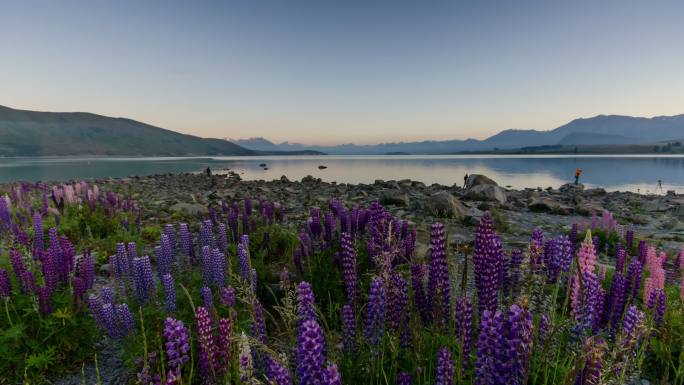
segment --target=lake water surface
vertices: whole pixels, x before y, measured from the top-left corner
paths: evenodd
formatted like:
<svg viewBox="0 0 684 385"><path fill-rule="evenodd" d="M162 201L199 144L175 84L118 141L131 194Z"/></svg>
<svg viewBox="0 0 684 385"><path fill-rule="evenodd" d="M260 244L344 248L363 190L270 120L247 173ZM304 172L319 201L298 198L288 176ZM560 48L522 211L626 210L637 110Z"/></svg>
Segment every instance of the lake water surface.
<svg viewBox="0 0 684 385"><path fill-rule="evenodd" d="M427 184L436 183L447 185L462 184L464 173L477 173L489 176L501 185L515 188L534 187L557 187L572 180L576 168L584 169L581 180L585 185L603 187L609 190L627 190L644 193L660 193L657 180L662 180L663 191L674 190L684 194L684 156L648 156L628 155L592 156L588 155L572 156L502 156L480 155L453 155L449 156L281 156L259 157L149 157L145 158L121 157L0 158L0 182L23 180L30 181L48 181L103 177L108 176L115 177L140 176L164 173L198 172L210 166L215 173L234 171L240 174L243 179L256 179L271 180L285 175L292 180L298 180L308 175L342 183L372 183L375 179L390 180L410 179L421 181ZM328 168L320 170L318 165L324 165ZM266 163L267 169L259 165Z"/></svg>

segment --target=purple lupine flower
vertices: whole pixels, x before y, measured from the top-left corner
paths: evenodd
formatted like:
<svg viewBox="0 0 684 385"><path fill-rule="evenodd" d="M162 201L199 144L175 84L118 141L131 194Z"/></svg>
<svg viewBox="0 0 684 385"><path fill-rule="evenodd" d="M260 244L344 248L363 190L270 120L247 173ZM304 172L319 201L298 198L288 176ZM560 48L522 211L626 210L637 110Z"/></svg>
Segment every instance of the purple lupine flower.
<svg viewBox="0 0 684 385"><path fill-rule="evenodd" d="M79 261L78 266L78 274L82 277L84 281L84 285L86 289L92 289L94 281L94 268L94 259L90 250L86 250L83 256Z"/></svg>
<svg viewBox="0 0 684 385"><path fill-rule="evenodd" d="M642 264L637 258L633 258L629 265L627 278L628 288L627 294L634 298L638 298L641 286L642 268Z"/></svg>
<svg viewBox="0 0 684 385"><path fill-rule="evenodd" d="M459 341L463 360L462 365L463 369L469 368L470 359L470 355L472 344L472 338L473 322L472 318L473 314L473 310L471 301L465 297L457 299L455 313L456 335L457 340Z"/></svg>
<svg viewBox="0 0 684 385"><path fill-rule="evenodd" d="M226 275L227 263L225 254L218 249L214 249L212 253L212 269L213 285L216 287L223 287L226 285L227 281Z"/></svg>
<svg viewBox="0 0 684 385"><path fill-rule="evenodd" d="M92 293L88 298L88 306L95 321L98 327L105 329L105 324L104 315L102 311L102 304L99 298Z"/></svg>
<svg viewBox="0 0 684 385"><path fill-rule="evenodd" d="M502 281L502 286L507 286L511 294L512 296L516 291L516 289L520 280L520 268L524 260L524 255L521 250L516 248L510 254L508 261L508 265L507 274L504 274L504 278L509 282L503 283Z"/></svg>
<svg viewBox="0 0 684 385"><path fill-rule="evenodd" d="M9 252L10 258L10 262L16 277L19 282L23 283L23 276L26 271L26 268L24 263L23 258L20 252L12 248Z"/></svg>
<svg viewBox="0 0 684 385"><path fill-rule="evenodd" d="M583 368L579 370L575 381L575 385L590 385L602 383L601 379L602 375L602 359L607 346L604 340L600 337L590 337L585 341L584 351L585 363Z"/></svg>
<svg viewBox="0 0 684 385"><path fill-rule="evenodd" d="M238 272L239 276L251 286L253 286L252 282L251 271L251 266L249 250L249 236L245 234L241 236L240 242L237 247L238 261Z"/></svg>
<svg viewBox="0 0 684 385"><path fill-rule="evenodd" d="M574 253L574 247L567 236L559 236L555 241L555 248L553 257L551 262L551 266L553 271L553 280L550 282L554 282L558 279L561 272L566 273L570 271L572 260Z"/></svg>
<svg viewBox="0 0 684 385"><path fill-rule="evenodd" d="M48 251L42 251L42 264L41 268L43 275L46 287L51 293L56 289L58 281L58 262L54 251L51 247Z"/></svg>
<svg viewBox="0 0 684 385"><path fill-rule="evenodd" d="M6 195L4 196L0 196L0 231L5 230L10 228L12 223L11 217L11 213L9 207L9 199Z"/></svg>
<svg viewBox="0 0 684 385"><path fill-rule="evenodd" d="M303 281L298 284L296 289L298 306L297 308L298 316L298 324L300 325L309 320L317 320L315 305L315 299L311 285L307 281Z"/></svg>
<svg viewBox="0 0 684 385"><path fill-rule="evenodd" d="M236 293L235 289L231 286L226 286L228 287L221 288L219 292L219 302L225 306L229 308L235 306L236 300Z"/></svg>
<svg viewBox="0 0 684 385"><path fill-rule="evenodd" d="M116 243L116 259L115 272L117 273L117 277L123 278L130 276L134 258L127 253L125 243Z"/></svg>
<svg viewBox="0 0 684 385"><path fill-rule="evenodd" d="M384 333L386 309L386 292L382 280L378 278L373 278L370 285L369 299L366 309L366 321L364 329L364 335L370 344L376 346L379 344Z"/></svg>
<svg viewBox="0 0 684 385"><path fill-rule="evenodd" d="M664 289L656 289L653 291L658 293L657 304L654 308L654 319L657 326L661 326L663 322L665 313L666 299L666 295Z"/></svg>
<svg viewBox="0 0 684 385"><path fill-rule="evenodd" d="M648 247L645 240L640 240L638 244L638 250L637 254L639 262L643 265L644 265L646 261L647 251Z"/></svg>
<svg viewBox="0 0 684 385"><path fill-rule="evenodd" d="M115 309L113 304L106 303L101 305L101 313L104 327L106 331L110 337L118 337L121 330L120 330L117 319Z"/></svg>
<svg viewBox="0 0 684 385"><path fill-rule="evenodd" d="M166 224L164 228L164 235L166 235L168 240L169 252L171 256L172 260L176 255L176 243L177 245L176 236L176 232L174 227L173 224Z"/></svg>
<svg viewBox="0 0 684 385"><path fill-rule="evenodd" d="M205 286L200 288L200 297L202 298L204 305L207 309L209 309L213 308L213 298L211 289Z"/></svg>
<svg viewBox="0 0 684 385"><path fill-rule="evenodd" d="M625 236L625 241L626 247L630 254L631 254L632 251L634 246L634 231L631 227L626 231Z"/></svg>
<svg viewBox="0 0 684 385"><path fill-rule="evenodd" d="M213 231L212 220L206 220L201 223L200 230L200 247L208 246L212 251L215 247L215 241Z"/></svg>
<svg viewBox="0 0 684 385"><path fill-rule="evenodd" d="M312 236L316 239L320 238L321 232L322 232L322 228L320 220L320 209L316 207L311 209L311 215L309 221L308 220L309 226L309 230Z"/></svg>
<svg viewBox="0 0 684 385"><path fill-rule="evenodd" d="M227 245L228 243L226 225L223 223L219 223L218 230L218 248L221 253L226 254L227 250Z"/></svg>
<svg viewBox="0 0 684 385"><path fill-rule="evenodd" d="M8 272L0 267L0 297L7 299L11 294L11 283Z"/></svg>
<svg viewBox="0 0 684 385"><path fill-rule="evenodd" d="M544 240L545 242L543 231L538 227L533 229L530 240L529 244L529 248L530 262L535 267L539 268L543 258L544 252Z"/></svg>
<svg viewBox="0 0 684 385"><path fill-rule="evenodd" d="M492 220L490 215L487 211L483 216L477 229L475 240L475 248L473 257L474 265L476 286L478 294L478 306L480 314L485 310L494 311L497 307L497 300L499 285L500 270L502 266L502 256L501 243L499 237L494 233Z"/></svg>
<svg viewBox="0 0 684 385"><path fill-rule="evenodd" d="M32 271L24 271L20 280L22 284L22 292L27 294L36 293L36 288L35 277Z"/></svg>
<svg viewBox="0 0 684 385"><path fill-rule="evenodd" d="M113 290L109 287L105 285L102 289L101 294L102 301L103 303L107 303L114 304L115 302L115 294Z"/></svg>
<svg viewBox="0 0 684 385"><path fill-rule="evenodd" d="M188 329L185 326L182 321L167 317L164 324L164 329L163 333L166 341L165 344L165 350L167 357L167 362L171 371L177 375L181 375L181 369L184 364L189 361L190 341Z"/></svg>
<svg viewBox="0 0 684 385"><path fill-rule="evenodd" d="M212 321L206 308L204 307L197 307L196 312L197 333L200 347L199 360L200 368L205 378L211 378L217 367L217 354L216 343L213 332Z"/></svg>
<svg viewBox="0 0 684 385"><path fill-rule="evenodd" d="M356 322L353 308L350 304L346 304L342 307L343 341L344 351L348 353L354 352L356 348Z"/></svg>
<svg viewBox="0 0 684 385"><path fill-rule="evenodd" d="M208 286L212 285L213 281L213 258L211 250L209 246L204 246L201 248L200 261L200 267L202 275L203 281L204 286Z"/></svg>
<svg viewBox="0 0 684 385"><path fill-rule="evenodd" d="M165 274L161 279L162 284L164 291L164 302L165 308L168 313L172 313L176 311L176 293L173 276L170 274Z"/></svg>
<svg viewBox="0 0 684 385"><path fill-rule="evenodd" d="M231 209L228 215L228 225L230 229L232 237L233 242L237 243L239 238L238 217L239 211L234 209Z"/></svg>
<svg viewBox="0 0 684 385"><path fill-rule="evenodd" d="M410 326L410 311L408 293L408 285L405 279L398 272L391 276L388 306L389 318L389 323L392 330L399 333L400 339L400 347L405 348L411 347L412 342L412 332Z"/></svg>
<svg viewBox="0 0 684 385"><path fill-rule="evenodd" d="M246 216L248 216L248 217L252 215L253 207L252 200L249 198L245 198L244 201L244 208Z"/></svg>
<svg viewBox="0 0 684 385"><path fill-rule="evenodd" d="M40 313L43 315L48 315L52 313L52 300L51 298L52 290L46 286L42 286L37 288L37 293Z"/></svg>
<svg viewBox="0 0 684 385"><path fill-rule="evenodd" d="M265 321L263 312L263 308L261 304L258 300L255 300L252 307L253 310L251 323L250 326L251 335L259 341L265 344L266 340L266 332Z"/></svg>
<svg viewBox="0 0 684 385"><path fill-rule="evenodd" d="M407 372L402 372L398 374L397 379L397 385L411 385L412 383L411 377L409 373Z"/></svg>
<svg viewBox="0 0 684 385"><path fill-rule="evenodd" d="M44 249L44 233L42 216L39 212L35 212L33 216L34 243L33 241L34 252L36 256L39 254L36 254Z"/></svg>
<svg viewBox="0 0 684 385"><path fill-rule="evenodd" d="M190 256L190 251L191 243L190 239L192 235L191 234L187 224L182 222L179 227L180 249L181 254L188 259Z"/></svg>
<svg viewBox="0 0 684 385"><path fill-rule="evenodd" d="M298 337L297 362L297 375L300 385L317 385L321 383L323 374L325 358L324 351L324 338L323 333L318 323L315 319L310 319L302 323Z"/></svg>
<svg viewBox="0 0 684 385"><path fill-rule="evenodd" d="M266 376L270 382L269 383L280 385L292 385L292 381L289 370L283 365L279 362L271 357L267 357Z"/></svg>
<svg viewBox="0 0 684 385"><path fill-rule="evenodd" d="M125 336L135 332L135 324L131 311L126 303L116 305L116 313L119 324L121 328L120 334Z"/></svg>
<svg viewBox="0 0 684 385"><path fill-rule="evenodd" d="M615 271L618 272L623 272L627 254L626 250L623 248L619 248L616 252L616 256Z"/></svg>
<svg viewBox="0 0 684 385"><path fill-rule="evenodd" d="M136 290L136 294L140 302L146 302L152 298L155 290L154 280L150 260L148 256L144 256L133 259L134 271L134 285Z"/></svg>
<svg viewBox="0 0 684 385"><path fill-rule="evenodd" d="M425 274L426 269L425 264L420 264L413 262L415 263L411 263L411 282L415 307L419 312L424 323L428 323L430 319L429 309L424 286Z"/></svg>
<svg viewBox="0 0 684 385"><path fill-rule="evenodd" d="M627 282L623 274L619 271L615 271L612 278L609 297L606 306L606 310L604 316L604 323L610 323L612 330L616 330L620 323L627 299Z"/></svg>
<svg viewBox="0 0 684 385"><path fill-rule="evenodd" d="M230 317L228 318L220 318L218 322L218 327L219 331L218 336L218 352L220 359L223 368L225 368L225 363L229 362L230 357L231 347L231 341L233 329L233 321Z"/></svg>
<svg viewBox="0 0 684 385"><path fill-rule="evenodd" d="M600 254L600 238L597 236L593 236L592 241L592 243L595 249L595 254L598 255Z"/></svg>
<svg viewBox="0 0 684 385"><path fill-rule="evenodd" d="M637 328L640 324L644 322L645 317L644 313L640 310L634 305L630 305L625 313L624 318L622 322L622 327L623 333L627 336L631 338L637 338L636 334Z"/></svg>
<svg viewBox="0 0 684 385"><path fill-rule="evenodd" d="M342 385L341 378L340 374L338 370L337 365L332 364L326 368L323 372L323 378L322 385Z"/></svg>
<svg viewBox="0 0 684 385"><path fill-rule="evenodd" d="M436 321L442 328L447 327L451 318L450 309L451 305L450 296L450 282L445 248L446 244L444 225L440 223L435 223L431 226L430 241L430 256L428 278L428 292L432 313L432 320Z"/></svg>
<svg viewBox="0 0 684 385"><path fill-rule="evenodd" d="M74 246L66 236L60 236L60 245L62 254L62 258L61 265L59 270L60 278L62 282L67 283L68 281L69 275L72 271L74 267L75 251Z"/></svg>
<svg viewBox="0 0 684 385"><path fill-rule="evenodd" d="M475 372L475 385L493 385L507 383L501 368L496 358L499 353L503 351L503 338L501 331L503 324L503 314L499 311L493 312L485 309L482 313L480 323L480 331L477 343L477 358Z"/></svg>
<svg viewBox="0 0 684 385"><path fill-rule="evenodd" d="M592 271L585 271L582 275L582 291L578 294L582 296L582 300L577 302L578 307L575 310L576 319L580 327L581 327L591 330L594 325L598 299L598 294L599 284L597 276Z"/></svg>
<svg viewBox="0 0 684 385"><path fill-rule="evenodd" d="M173 261L174 257L171 244L171 240L167 234L161 234L160 239L160 245L155 247L154 251L157 258L157 272L159 277L171 273Z"/></svg>
<svg viewBox="0 0 684 385"><path fill-rule="evenodd" d="M356 299L358 283L356 252L353 239L351 235L347 233L342 233L341 240L343 275L344 283L348 301L350 303L355 303Z"/></svg>
<svg viewBox="0 0 684 385"><path fill-rule="evenodd" d="M506 383L514 385L521 385L525 383L528 358L532 343L532 316L530 312L521 308L517 305L513 303L508 312L507 319L504 324L505 331L505 351L499 352L504 362L506 373L508 379Z"/></svg>
<svg viewBox="0 0 684 385"><path fill-rule="evenodd" d="M84 280L80 277L76 276L72 278L73 300L74 305L77 305L83 302L85 291L86 290Z"/></svg>
<svg viewBox="0 0 684 385"><path fill-rule="evenodd" d="M452 355L448 348L442 346L438 352L436 370L435 385L452 385L453 383L454 368Z"/></svg>

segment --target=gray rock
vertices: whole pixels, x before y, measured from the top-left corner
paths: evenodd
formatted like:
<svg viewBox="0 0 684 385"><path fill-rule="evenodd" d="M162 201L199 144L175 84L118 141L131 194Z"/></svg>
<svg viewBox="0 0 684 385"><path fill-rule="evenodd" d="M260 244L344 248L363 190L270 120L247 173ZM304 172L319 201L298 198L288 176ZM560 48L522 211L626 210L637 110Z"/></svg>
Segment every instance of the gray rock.
<svg viewBox="0 0 684 385"><path fill-rule="evenodd" d="M100 274L108 276L111 276L112 271L112 267L110 264L106 263L107 264L102 264L99 269Z"/></svg>
<svg viewBox="0 0 684 385"><path fill-rule="evenodd" d="M498 184L493 180L481 174L470 174L466 182L466 189L470 189L476 186L485 185L491 185L498 186Z"/></svg>
<svg viewBox="0 0 684 385"><path fill-rule="evenodd" d="M481 184L468 189L465 195L466 197L474 200L487 201L496 201L502 204L506 204L507 198L506 191L502 188L495 184L494 185L488 184Z"/></svg>
<svg viewBox="0 0 684 385"><path fill-rule="evenodd" d="M203 214L208 212L207 207L203 205L195 203L177 203L170 207L171 211L182 212L192 215Z"/></svg>
<svg viewBox="0 0 684 385"><path fill-rule="evenodd" d="M409 196L405 193L400 190L391 189L387 189L382 191L380 195L380 201L383 205L404 206L408 206L409 202Z"/></svg>
<svg viewBox="0 0 684 385"><path fill-rule="evenodd" d="M563 185L559 188L560 193L568 194L566 193L574 194L579 193L583 191L584 189L584 185L582 184L575 185L575 184L568 183Z"/></svg>
<svg viewBox="0 0 684 385"><path fill-rule="evenodd" d="M428 208L433 215L438 216L461 218L469 216L470 212L468 208L457 198L447 191L440 191L430 196L427 204Z"/></svg>
<svg viewBox="0 0 684 385"><path fill-rule="evenodd" d="M538 212L557 211L560 207L560 203L552 198L546 197L537 197L532 199L532 200L528 205L528 207L531 211Z"/></svg>

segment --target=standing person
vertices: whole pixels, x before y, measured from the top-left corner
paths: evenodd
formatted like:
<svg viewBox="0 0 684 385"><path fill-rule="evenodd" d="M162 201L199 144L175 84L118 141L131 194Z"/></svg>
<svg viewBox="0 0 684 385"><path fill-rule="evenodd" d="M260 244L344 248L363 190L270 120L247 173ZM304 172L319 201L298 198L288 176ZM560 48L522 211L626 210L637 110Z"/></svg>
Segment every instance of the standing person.
<svg viewBox="0 0 684 385"><path fill-rule="evenodd" d="M463 187L466 188L467 182L467 181L469 177L468 173L466 173L464 177L464 183Z"/></svg>
<svg viewBox="0 0 684 385"><path fill-rule="evenodd" d="M582 173L582 169L578 168L577 167L575 174L575 185L578 185L579 183L579 179Z"/></svg>
<svg viewBox="0 0 684 385"><path fill-rule="evenodd" d="M658 182L658 189L659 189L661 193L663 193L662 180L659 179Z"/></svg>

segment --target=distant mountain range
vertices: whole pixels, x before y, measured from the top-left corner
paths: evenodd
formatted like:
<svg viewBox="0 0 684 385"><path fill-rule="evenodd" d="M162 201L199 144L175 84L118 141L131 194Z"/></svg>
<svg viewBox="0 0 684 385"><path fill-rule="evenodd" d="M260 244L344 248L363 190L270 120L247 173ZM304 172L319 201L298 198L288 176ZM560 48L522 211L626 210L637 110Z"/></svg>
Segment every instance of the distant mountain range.
<svg viewBox="0 0 684 385"><path fill-rule="evenodd" d="M0 106L0 156L52 156L75 155L116 155L139 156L198 156L284 154L282 151L270 150L264 153L257 150L247 149L222 139L208 139L179 133L125 118L116 118L81 112L44 112L21 110ZM299 151L295 153L316 153L308 151Z"/></svg>
<svg viewBox="0 0 684 385"><path fill-rule="evenodd" d="M673 116L663 116L648 118L613 115L601 115L591 118L574 120L569 123L549 131L508 129L483 140L470 139L457 140L385 143L374 145L365 145L345 144L333 146L312 146L287 142L275 144L264 138L233 140L234 143L249 149L266 151L285 150L302 150L307 149L332 154L444 154L475 152L506 152L527 151L538 147L544 149L549 147L569 151L576 148L589 149L595 147L610 151L611 146L615 146L615 150L629 146L631 152L636 144L650 150L656 143L684 139L684 114Z"/></svg>

